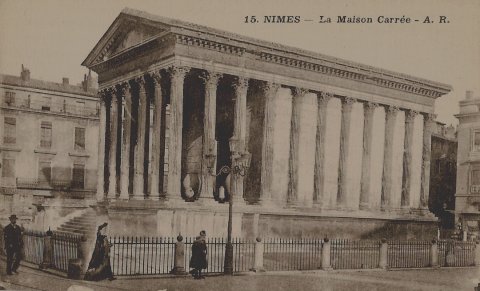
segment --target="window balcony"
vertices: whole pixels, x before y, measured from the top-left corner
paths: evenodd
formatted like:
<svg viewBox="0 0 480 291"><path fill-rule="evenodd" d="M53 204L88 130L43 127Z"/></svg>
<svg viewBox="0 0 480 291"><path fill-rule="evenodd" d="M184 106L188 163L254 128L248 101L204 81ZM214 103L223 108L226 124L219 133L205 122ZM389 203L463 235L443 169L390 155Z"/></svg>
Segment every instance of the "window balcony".
<svg viewBox="0 0 480 291"><path fill-rule="evenodd" d="M20 98L16 97L14 102L10 102L4 101L2 106L9 108L23 109L27 109L40 112L47 112L58 113L67 115L87 117L99 117L99 108L94 108L90 107L67 104L61 102L46 104L45 102L37 101L31 101L26 98Z"/></svg>
<svg viewBox="0 0 480 291"><path fill-rule="evenodd" d="M84 190L85 184L83 181L65 180L57 180L59 179L51 180L45 180L34 178L16 178L16 185L18 189L28 189L51 190L61 191L80 190Z"/></svg>

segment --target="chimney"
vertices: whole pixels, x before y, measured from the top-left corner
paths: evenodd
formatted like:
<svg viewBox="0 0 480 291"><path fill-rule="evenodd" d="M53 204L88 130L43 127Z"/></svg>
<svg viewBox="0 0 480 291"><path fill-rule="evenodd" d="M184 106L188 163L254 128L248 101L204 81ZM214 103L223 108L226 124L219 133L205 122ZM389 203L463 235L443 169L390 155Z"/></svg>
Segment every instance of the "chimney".
<svg viewBox="0 0 480 291"><path fill-rule="evenodd" d="M93 79L91 74L91 70L89 69L88 75L86 74L84 74L84 81L82 82L82 86L84 91L88 91L92 89L94 89Z"/></svg>
<svg viewBox="0 0 480 291"><path fill-rule="evenodd" d="M470 90L467 90L466 93L466 99L468 100L473 99L473 96L474 92Z"/></svg>
<svg viewBox="0 0 480 291"><path fill-rule="evenodd" d="M30 73L29 69L27 69L22 63L21 74L20 76L23 81L29 81L30 79Z"/></svg>
<svg viewBox="0 0 480 291"><path fill-rule="evenodd" d="M62 83L65 87L65 85L69 85L69 78L65 77L63 77L62 79Z"/></svg>

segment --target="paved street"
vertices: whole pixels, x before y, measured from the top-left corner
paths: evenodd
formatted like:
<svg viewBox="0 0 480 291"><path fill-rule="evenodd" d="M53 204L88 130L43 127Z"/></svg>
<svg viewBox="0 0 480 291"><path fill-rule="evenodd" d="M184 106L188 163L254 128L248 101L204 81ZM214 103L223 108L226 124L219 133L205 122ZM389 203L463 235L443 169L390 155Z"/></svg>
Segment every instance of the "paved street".
<svg viewBox="0 0 480 291"><path fill-rule="evenodd" d="M88 282L71 280L37 270L24 267L20 267L20 274L11 276L5 276L4 262L2 260L0 280L0 286L14 290L32 290L65 291L70 285L79 285L89 287L96 291L111 290L193 290L197 291L206 290L259 290L263 291L270 290L330 290L334 291L343 290L449 290L473 290L476 278L480 277L480 272L475 268L464 268L432 270L432 269L393 271L386 272L378 270L366 271L334 271L274 272L258 274L240 275L231 277L219 276L208 277L204 280L194 280L190 277L179 278L119 279L114 281Z"/></svg>

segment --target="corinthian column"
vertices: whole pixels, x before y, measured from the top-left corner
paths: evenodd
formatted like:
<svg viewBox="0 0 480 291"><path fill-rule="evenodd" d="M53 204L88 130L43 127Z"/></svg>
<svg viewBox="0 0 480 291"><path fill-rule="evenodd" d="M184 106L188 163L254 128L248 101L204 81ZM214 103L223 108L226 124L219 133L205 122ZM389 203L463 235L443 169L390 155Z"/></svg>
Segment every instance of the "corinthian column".
<svg viewBox="0 0 480 291"><path fill-rule="evenodd" d="M216 160L217 148L217 143L215 138L216 126L216 95L218 83L222 75L222 74L211 72L206 72L202 77L205 83L204 113L203 128L204 129L203 136L203 149L202 172L202 186L199 198L204 198L210 201L213 199L214 185L215 177L211 175L208 168L209 164L209 157ZM216 171L215 162L213 162L214 167L212 169L213 173Z"/></svg>
<svg viewBox="0 0 480 291"><path fill-rule="evenodd" d="M262 205L266 206L272 201L272 192L271 194L273 167L273 145L274 139L273 132L276 112L275 111L275 99L280 85L275 83L267 82L262 88L264 93L265 99L264 119L263 130L262 158L261 177L261 191L259 201Z"/></svg>
<svg viewBox="0 0 480 291"><path fill-rule="evenodd" d="M308 90L301 88L294 88L292 91L293 98L292 103L291 130L290 131L290 148L289 171L289 177L290 179L289 184L288 199L287 203L293 206L298 203L298 192L299 190L298 185L300 170L299 158L300 154L300 149L299 145L300 137L300 122L303 99Z"/></svg>
<svg viewBox="0 0 480 291"><path fill-rule="evenodd" d="M326 200L324 187L325 181L325 154L326 134L327 108L328 102L333 95L322 91L318 97L317 129L316 136L315 163L314 178L314 205L321 208L328 206L328 199Z"/></svg>
<svg viewBox="0 0 480 291"><path fill-rule="evenodd" d="M398 108L393 106L386 106L385 136L384 157L383 175L382 182L382 208L387 209L391 207L392 199L392 191L393 169L393 153L395 130L396 126L395 126Z"/></svg>
<svg viewBox="0 0 480 291"><path fill-rule="evenodd" d="M161 76L159 72L157 72L152 74L152 76L154 87L154 109L153 113L152 146L152 152L150 169L150 198L153 200L160 200L160 192L159 188L161 184L163 187L163 163L164 162L160 163L161 159L161 153L162 149L161 144L161 135L162 119L163 103L161 83Z"/></svg>
<svg viewBox="0 0 480 291"><path fill-rule="evenodd" d="M418 114L418 112L411 110L407 110L405 118L405 129L404 146L403 169L402 189L401 206L408 208L410 207L411 193L411 178L413 166L412 163L413 143L414 127L414 122L415 118Z"/></svg>
<svg viewBox="0 0 480 291"><path fill-rule="evenodd" d="M106 104L105 106L106 98L106 94L105 89L99 92L100 109L99 134L98 161L97 170L97 185L96 198L98 202L104 200L105 190L105 179L104 175L105 159L106 156L105 151L105 146L106 124Z"/></svg>
<svg viewBox="0 0 480 291"><path fill-rule="evenodd" d="M238 155L246 154L246 149L247 113L247 98L248 84L249 80L246 78L238 77L237 82L232 85L235 91L234 127L232 138L230 140L230 148L232 157L236 157ZM236 205L239 203L244 203L244 177L239 174L231 175L232 183L233 195ZM232 167L235 167L235 161L232 161Z"/></svg>
<svg viewBox="0 0 480 291"><path fill-rule="evenodd" d="M353 107L353 105L356 101L352 98L346 97L342 99L342 109L341 128L340 151L339 174L339 186L337 200L337 205L343 207L341 206L346 206L348 197L349 196L348 189L348 168L349 160L350 138L351 118L351 114Z"/></svg>
<svg viewBox="0 0 480 291"><path fill-rule="evenodd" d="M168 169L168 173L167 192L166 199L181 199L181 175L182 141L183 115L183 93L184 79L186 74L189 70L189 68L183 67L172 67L169 71L171 75L170 106L169 142Z"/></svg>
<svg viewBox="0 0 480 291"><path fill-rule="evenodd" d="M133 199L140 200L145 199L144 187L144 183L145 179L144 174L145 152L145 142L147 126L146 125L147 119L146 121L147 100L145 88L145 80L143 76L136 79L139 87L137 125L137 141L134 153L135 157L134 168L133 195Z"/></svg>
<svg viewBox="0 0 480 291"><path fill-rule="evenodd" d="M361 180L360 205L360 209L367 209L369 208L371 188L370 186L371 182L371 177L370 170L371 166L372 150L373 126L373 121L375 110L378 106L378 104L370 102L364 103L364 121L363 144L362 171Z"/></svg>
<svg viewBox="0 0 480 291"><path fill-rule="evenodd" d="M124 82L121 87L121 93L124 105L124 113L122 116L122 139L121 152L120 185L120 199L129 200L129 179L130 157L130 150L131 128L131 123L132 115L131 117L132 107L131 88L129 82Z"/></svg>
<svg viewBox="0 0 480 291"><path fill-rule="evenodd" d="M428 211L429 187L430 177L430 170L431 148L431 138L435 116L434 114L424 114L423 144L422 157L422 172L421 181L420 204L420 208L425 211Z"/></svg>
<svg viewBox="0 0 480 291"><path fill-rule="evenodd" d="M118 106L117 91L115 87L112 87L110 90L111 97L110 116L110 131L109 164L109 180L108 199L116 199L116 188L117 190L116 183L117 179L116 178L116 166L117 158L116 160L117 142L118 116Z"/></svg>

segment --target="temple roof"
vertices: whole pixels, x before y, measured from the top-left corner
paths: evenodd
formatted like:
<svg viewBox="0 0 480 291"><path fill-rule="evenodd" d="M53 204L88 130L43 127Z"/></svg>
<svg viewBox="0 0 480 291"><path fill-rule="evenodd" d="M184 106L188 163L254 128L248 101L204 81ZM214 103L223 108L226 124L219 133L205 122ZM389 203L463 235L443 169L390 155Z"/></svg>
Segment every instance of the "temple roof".
<svg viewBox="0 0 480 291"><path fill-rule="evenodd" d="M148 28L137 41L133 46L137 47L157 37L162 37L169 33L182 37L187 38L199 38L213 41L217 44L231 46L235 49L240 48L240 55L242 51L258 51L262 53L263 60L271 60L282 63L288 58L287 62L302 63L301 66L317 65L343 71L347 74L361 75L365 78L374 80L380 84L391 83L385 86L401 89L404 84L420 86L436 93L430 95L435 98L447 93L453 89L450 85L437 82L358 63L298 48L262 40L180 20L168 18L125 7L81 65L91 68L109 59L106 51L111 50L110 54L112 58L128 50L128 47L118 50L118 39L115 43L115 36L127 22L136 26L140 25ZM117 45L115 52L111 46ZM343 72L337 74L343 77Z"/></svg>

